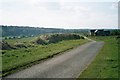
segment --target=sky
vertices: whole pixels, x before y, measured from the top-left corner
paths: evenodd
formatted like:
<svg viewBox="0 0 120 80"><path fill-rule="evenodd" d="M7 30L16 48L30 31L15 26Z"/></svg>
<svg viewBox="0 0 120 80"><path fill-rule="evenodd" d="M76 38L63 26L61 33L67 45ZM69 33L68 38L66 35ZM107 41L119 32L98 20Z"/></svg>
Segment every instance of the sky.
<svg viewBox="0 0 120 80"><path fill-rule="evenodd" d="M74 29L95 29L95 28L99 29L103 28L108 29L114 29L118 28L118 1L120 0L0 0L0 25L4 25L23 26L40 27L51 28L55 28Z"/></svg>

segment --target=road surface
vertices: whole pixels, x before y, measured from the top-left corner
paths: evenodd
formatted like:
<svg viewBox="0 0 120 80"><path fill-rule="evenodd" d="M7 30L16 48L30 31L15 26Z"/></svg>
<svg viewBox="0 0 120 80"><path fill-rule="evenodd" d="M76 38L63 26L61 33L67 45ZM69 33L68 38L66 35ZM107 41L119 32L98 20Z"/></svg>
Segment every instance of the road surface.
<svg viewBox="0 0 120 80"><path fill-rule="evenodd" d="M78 77L78 76L80 73L82 71L88 66L95 57L98 52L102 47L104 43L105 42L99 42L91 41L93 42L89 42L83 45L69 51L64 53L64 54L59 55L45 61L43 61L43 62L28 68L23 70L10 75L6 76L6 78L74 78Z"/></svg>

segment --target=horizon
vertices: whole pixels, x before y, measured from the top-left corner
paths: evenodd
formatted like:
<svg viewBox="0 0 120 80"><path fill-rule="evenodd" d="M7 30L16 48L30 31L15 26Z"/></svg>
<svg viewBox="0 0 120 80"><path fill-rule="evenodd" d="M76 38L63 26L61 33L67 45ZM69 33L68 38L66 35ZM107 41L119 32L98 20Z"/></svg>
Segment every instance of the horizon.
<svg viewBox="0 0 120 80"><path fill-rule="evenodd" d="M0 15L2 15L0 21L0 25L5 25L24 26L38 27L51 28L55 28L74 29L113 29L119 29L118 24L118 0L111 0L108 2L107 2L108 0L101 0L100 2L98 1L93 0L93 2L87 2L87 0L84 2L80 2L82 1L75 0L71 2L71 0L66 2L67 1L51 1L33 0L27 1L29 0L16 0L18 1L12 0L2 0L0 3L2 4L0 7Z"/></svg>
<svg viewBox="0 0 120 80"><path fill-rule="evenodd" d="M1 26L5 26L10 27L8 26L15 27L22 27L35 28L45 28L58 29L69 29L71 28L62 28L56 27L58 28L52 27L46 27L38 26L40 27L36 26L22 26L10 25L0 25ZM120 29L118 28L77 28L80 29ZM76 29L74 28L73 28L72 29Z"/></svg>

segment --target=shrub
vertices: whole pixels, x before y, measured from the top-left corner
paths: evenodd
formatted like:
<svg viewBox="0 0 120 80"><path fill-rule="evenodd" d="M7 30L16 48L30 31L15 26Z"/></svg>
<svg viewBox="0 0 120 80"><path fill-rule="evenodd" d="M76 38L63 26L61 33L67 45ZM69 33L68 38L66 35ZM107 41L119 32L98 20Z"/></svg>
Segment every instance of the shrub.
<svg viewBox="0 0 120 80"><path fill-rule="evenodd" d="M0 49L5 50L7 50L14 49L14 48L10 46L7 42L3 41L0 41Z"/></svg>
<svg viewBox="0 0 120 80"><path fill-rule="evenodd" d="M44 40L39 37L34 41L33 42L33 43L38 44L42 44L43 45L48 44L44 41L46 40Z"/></svg>
<svg viewBox="0 0 120 80"><path fill-rule="evenodd" d="M63 40L67 40L80 39L80 36L76 34L53 34L55 35L51 35L51 37L49 39L49 43L55 43Z"/></svg>
<svg viewBox="0 0 120 80"><path fill-rule="evenodd" d="M6 40L7 40L7 37L3 38Z"/></svg>
<svg viewBox="0 0 120 80"><path fill-rule="evenodd" d="M15 46L18 48L27 48L27 46L23 43L15 43Z"/></svg>
<svg viewBox="0 0 120 80"><path fill-rule="evenodd" d="M43 35L40 37L39 37L34 41L32 43L40 44L44 45L52 43L56 43L63 40L67 40L80 39L81 37L79 35L75 34L54 34L49 36L47 35L43 36ZM42 38L42 39L41 40L41 38Z"/></svg>
<svg viewBox="0 0 120 80"><path fill-rule="evenodd" d="M86 39L82 36L79 38L84 39Z"/></svg>
<svg viewBox="0 0 120 80"><path fill-rule="evenodd" d="M62 37L60 35L56 34L55 35L51 35L51 37L49 39L49 43L55 43L62 40Z"/></svg>

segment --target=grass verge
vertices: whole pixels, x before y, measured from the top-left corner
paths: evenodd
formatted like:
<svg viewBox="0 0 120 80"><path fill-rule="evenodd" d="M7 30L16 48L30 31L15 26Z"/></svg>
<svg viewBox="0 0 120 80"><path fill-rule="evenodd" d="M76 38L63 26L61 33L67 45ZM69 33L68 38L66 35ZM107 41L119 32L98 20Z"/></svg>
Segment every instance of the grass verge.
<svg viewBox="0 0 120 80"><path fill-rule="evenodd" d="M96 57L94 61L89 65L87 69L83 71L79 77L80 78L118 78L118 66L119 68L118 61L118 41L115 36L106 36L108 37L104 36L101 36L97 37L90 37L93 39L99 41L104 41L105 43L103 47L99 53Z"/></svg>

